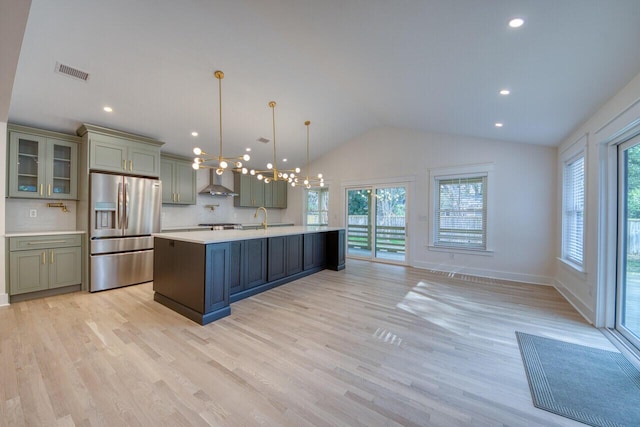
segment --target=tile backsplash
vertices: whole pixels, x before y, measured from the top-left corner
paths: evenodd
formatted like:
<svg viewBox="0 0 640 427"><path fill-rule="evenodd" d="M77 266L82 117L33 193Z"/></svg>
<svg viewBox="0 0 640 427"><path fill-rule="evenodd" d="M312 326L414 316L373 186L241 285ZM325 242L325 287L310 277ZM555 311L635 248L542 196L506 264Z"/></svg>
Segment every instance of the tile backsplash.
<svg viewBox="0 0 640 427"><path fill-rule="evenodd" d="M6 233L18 232L59 231L76 230L76 201L62 201L63 204L67 206L69 212L63 212L61 208L53 208L47 207L48 203L58 202L57 200L21 199L15 199L9 198L5 200L5 225ZM33 211L35 211L35 217L30 216Z"/></svg>

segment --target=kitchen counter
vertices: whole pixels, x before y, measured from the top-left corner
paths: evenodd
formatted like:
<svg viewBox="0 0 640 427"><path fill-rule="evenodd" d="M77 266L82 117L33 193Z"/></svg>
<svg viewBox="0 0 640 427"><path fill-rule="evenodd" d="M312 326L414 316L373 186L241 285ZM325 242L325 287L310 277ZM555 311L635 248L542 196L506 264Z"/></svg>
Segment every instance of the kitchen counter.
<svg viewBox="0 0 640 427"><path fill-rule="evenodd" d="M250 230L229 230L177 232L166 232L154 234L154 237L193 243L205 245L209 244L263 238L292 235L343 230L345 229L340 227L316 226L283 226L264 229Z"/></svg>
<svg viewBox="0 0 640 427"><path fill-rule="evenodd" d="M7 232L4 237L19 237L40 236L64 235L77 234L84 234L87 232L83 231L71 230L64 231L48 231L26 232Z"/></svg>
<svg viewBox="0 0 640 427"><path fill-rule="evenodd" d="M227 230L162 233L154 234L154 271L153 278L154 300L198 323L203 325L229 315L231 311L231 303L326 269L338 271L345 269L345 229L340 227L294 226L286 226L255 230Z"/></svg>

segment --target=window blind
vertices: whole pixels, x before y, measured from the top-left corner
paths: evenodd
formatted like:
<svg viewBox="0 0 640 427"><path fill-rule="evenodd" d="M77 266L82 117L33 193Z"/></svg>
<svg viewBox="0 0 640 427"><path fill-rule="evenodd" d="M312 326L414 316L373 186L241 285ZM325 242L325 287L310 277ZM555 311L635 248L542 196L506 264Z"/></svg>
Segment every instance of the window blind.
<svg viewBox="0 0 640 427"><path fill-rule="evenodd" d="M437 198L435 217L435 232L434 245L472 249L486 249L487 211L487 176L473 176L469 177L447 178L436 178Z"/></svg>
<svg viewBox="0 0 640 427"><path fill-rule="evenodd" d="M584 217L584 198L585 194L584 175L584 156L582 155L566 163L564 168L563 191L563 258L582 267L583 261L584 231L583 227Z"/></svg>

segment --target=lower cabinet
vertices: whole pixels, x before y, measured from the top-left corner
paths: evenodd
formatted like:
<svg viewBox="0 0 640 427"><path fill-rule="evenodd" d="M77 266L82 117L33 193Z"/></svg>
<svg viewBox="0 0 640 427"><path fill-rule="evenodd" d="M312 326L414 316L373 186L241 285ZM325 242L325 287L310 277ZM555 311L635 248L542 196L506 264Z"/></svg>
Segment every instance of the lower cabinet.
<svg viewBox="0 0 640 427"><path fill-rule="evenodd" d="M268 247L268 281L273 281L279 279L301 272L303 269L302 261L303 257L302 234L298 235L293 235L273 237L269 238Z"/></svg>
<svg viewBox="0 0 640 427"><path fill-rule="evenodd" d="M304 255L303 262L303 268L305 271L313 268L323 268L326 263L326 233L312 233L303 235L303 242L304 246L303 251Z"/></svg>
<svg viewBox="0 0 640 427"><path fill-rule="evenodd" d="M205 271L208 273L205 275L204 314L229 306L229 287L230 269L231 247L231 243L219 243L215 244L206 245L205 263L206 261Z"/></svg>
<svg viewBox="0 0 640 427"><path fill-rule="evenodd" d="M11 296L81 284L82 280L82 260L81 239L80 235L41 236L15 237L9 238L9 292Z"/></svg>
<svg viewBox="0 0 640 427"><path fill-rule="evenodd" d="M345 229L326 232L326 243L327 247L326 254L326 267L332 270L339 271L345 269Z"/></svg>
<svg viewBox="0 0 640 427"><path fill-rule="evenodd" d="M267 282L267 239L254 239L252 240L236 241L230 242L230 264L229 268L230 284L230 294L234 294L263 284Z"/></svg>

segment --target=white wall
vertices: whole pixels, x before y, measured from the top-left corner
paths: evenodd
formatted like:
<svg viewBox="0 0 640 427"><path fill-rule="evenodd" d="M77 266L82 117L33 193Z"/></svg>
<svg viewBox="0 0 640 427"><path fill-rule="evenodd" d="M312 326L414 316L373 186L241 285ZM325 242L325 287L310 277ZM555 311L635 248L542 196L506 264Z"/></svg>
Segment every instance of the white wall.
<svg viewBox="0 0 640 427"><path fill-rule="evenodd" d="M364 180L390 179L410 176L414 181L414 191L409 202L409 237L411 241L410 265L420 267L535 283L552 284L555 273L556 242L557 156L555 148L505 142L392 128L384 128L371 131L345 144L311 165L313 173L322 172L328 180L330 195L330 225L345 226L343 183ZM493 256L456 253L452 259L451 254L429 250L429 168L450 167L494 162L493 180L487 186L495 202L494 211L488 215L494 221L488 225L492 236ZM289 206L283 219L300 222L302 217L302 191L289 190Z"/></svg>
<svg viewBox="0 0 640 427"><path fill-rule="evenodd" d="M614 96L559 146L560 153L574 142L586 134L587 138L586 181L585 242L585 251L584 255L585 273L579 273L559 261L557 263L556 287L587 319L599 327L604 326L604 319L596 320L597 298L604 298L603 293L598 297L599 288L606 285L599 277L599 256L607 256L600 250L604 248L604 242L599 241L598 230L602 205L606 203L606 200L600 200L600 181L606 161L598 144L601 138L598 131L624 112L630 112L629 108L640 100L640 73L622 90ZM556 248L560 248L562 236L558 233L555 244ZM561 206L558 202L558 220L561 221ZM624 120L628 121L640 118L636 113L633 118ZM558 171L562 167L558 159ZM562 186L559 181L558 190ZM612 248L606 250L616 250Z"/></svg>

